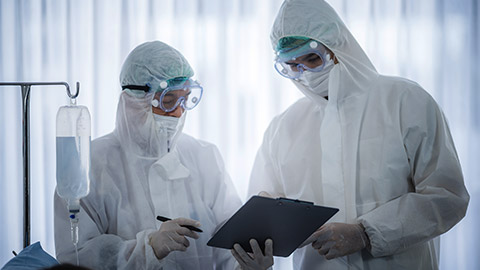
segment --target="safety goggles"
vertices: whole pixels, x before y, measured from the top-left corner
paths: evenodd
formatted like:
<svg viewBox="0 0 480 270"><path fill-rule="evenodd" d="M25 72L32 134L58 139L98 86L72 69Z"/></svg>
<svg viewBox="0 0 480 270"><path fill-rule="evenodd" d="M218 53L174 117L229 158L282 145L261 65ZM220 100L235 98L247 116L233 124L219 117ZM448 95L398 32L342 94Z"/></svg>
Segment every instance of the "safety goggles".
<svg viewBox="0 0 480 270"><path fill-rule="evenodd" d="M197 106L201 99L203 92L203 88L198 82L188 78L179 77L181 78L176 78L166 81L160 83L160 87L164 91L158 91L154 96L152 102L152 106L157 107L161 109L166 112L170 112L175 110L179 105L186 110L190 110Z"/></svg>
<svg viewBox="0 0 480 270"><path fill-rule="evenodd" d="M151 102L152 106L160 108L165 112L170 112L175 110L179 105L186 110L190 110L197 106L201 99L203 92L203 87L195 80L185 77L179 77L160 82L158 89L154 92L153 98ZM152 92L150 87L148 84L145 86L127 85L122 87L125 88L139 91L143 91L144 94Z"/></svg>
<svg viewBox="0 0 480 270"><path fill-rule="evenodd" d="M280 75L290 79L298 79L304 71L317 72L322 71L325 67L334 62L330 59L330 55L324 46L318 42L311 39L309 42L301 46L278 51L275 61L275 68Z"/></svg>

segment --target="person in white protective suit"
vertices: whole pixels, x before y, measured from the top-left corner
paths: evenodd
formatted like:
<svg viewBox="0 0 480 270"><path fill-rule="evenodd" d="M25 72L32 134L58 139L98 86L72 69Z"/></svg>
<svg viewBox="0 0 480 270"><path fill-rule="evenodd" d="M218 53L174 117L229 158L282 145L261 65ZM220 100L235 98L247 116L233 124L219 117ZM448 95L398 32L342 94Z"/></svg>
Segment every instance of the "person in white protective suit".
<svg viewBox="0 0 480 270"><path fill-rule="evenodd" d="M250 195L264 191L272 195L310 201L316 204L339 208L339 212L326 224L317 230L293 255L293 269L438 269L438 252L435 248L436 237L449 230L464 217L469 199L456 151L444 114L431 96L416 83L402 78L379 75L370 60L333 9L324 0L288 0L283 3L275 20L271 34L271 41L277 55L275 67L282 76L289 78L305 96L273 119L265 133L263 143L258 152L251 175L249 190Z"/></svg>
<svg viewBox="0 0 480 270"><path fill-rule="evenodd" d="M175 49L159 41L142 43L128 55L121 70L120 81L123 90L119 99L114 132L92 141L90 194L81 200L81 210L79 214L79 239L78 248L80 265L97 269L234 269L236 262L229 250L212 248L206 245L217 226L230 217L240 206L241 202L225 169L222 158L215 146L182 133L186 112L200 102L203 90L201 86L191 78L194 74L186 59ZM55 236L56 256L60 262L76 263L75 249L71 239L69 219L65 201L55 194ZM203 232L197 233L181 225L200 227ZM166 222L157 221L156 216L165 216L173 219Z"/></svg>

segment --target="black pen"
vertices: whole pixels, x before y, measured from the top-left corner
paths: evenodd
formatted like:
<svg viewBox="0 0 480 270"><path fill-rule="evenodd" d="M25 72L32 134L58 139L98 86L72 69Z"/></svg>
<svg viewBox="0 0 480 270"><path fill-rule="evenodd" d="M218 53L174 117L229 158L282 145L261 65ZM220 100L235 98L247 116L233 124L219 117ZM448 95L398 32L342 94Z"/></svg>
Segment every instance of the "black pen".
<svg viewBox="0 0 480 270"><path fill-rule="evenodd" d="M196 227L189 225L179 225L193 231L198 232L203 232L202 230ZM156 216L157 220L164 222L171 220L172 219L162 216Z"/></svg>

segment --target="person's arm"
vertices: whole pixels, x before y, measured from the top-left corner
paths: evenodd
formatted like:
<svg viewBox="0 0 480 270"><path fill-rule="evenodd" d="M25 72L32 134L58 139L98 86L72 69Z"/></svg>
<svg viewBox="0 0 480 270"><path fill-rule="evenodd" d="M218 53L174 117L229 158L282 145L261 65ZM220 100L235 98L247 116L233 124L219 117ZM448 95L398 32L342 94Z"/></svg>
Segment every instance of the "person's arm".
<svg viewBox="0 0 480 270"><path fill-rule="evenodd" d="M265 133L263 142L257 154L251 175L248 190L248 197L255 195L270 197L285 197L284 193L281 189L275 172L273 160L271 158L272 133L275 128L275 124L271 124ZM255 251L251 254L247 254L239 244L235 244L231 252L238 264L236 269L250 270L259 269L271 269L274 263L273 256L273 242L269 238L265 244L265 251L261 250L256 240L252 239L250 243L253 251Z"/></svg>
<svg viewBox="0 0 480 270"><path fill-rule="evenodd" d="M217 226L214 231L216 231L241 207L242 203L230 177L225 167L222 156L215 146L211 146L211 151L208 152L208 157L203 158L209 162L209 173L212 173L208 180L209 182L209 187L208 192L205 197L212 201L209 202L215 218L215 222ZM213 248L213 256L215 261L216 269L221 269L230 270L235 268L235 260L228 249Z"/></svg>
<svg viewBox="0 0 480 270"><path fill-rule="evenodd" d="M273 264L273 244L271 239L266 241L265 256L262 252L257 242L253 240L251 244L254 251L253 255L248 255L237 243L236 248L230 251L225 249L214 248L214 256L216 260L216 269L237 269L250 270L269 269ZM218 188L216 190L215 188L213 210L218 226L220 226L234 214L241 207L241 202L230 178L225 169L223 161L218 150L214 147L214 159L219 170L219 181L214 186Z"/></svg>
<svg viewBox="0 0 480 270"><path fill-rule="evenodd" d="M280 183L276 166L272 155L275 148L275 140L273 135L275 134L277 126L277 118L275 118L265 132L262 144L257 153L250 177L248 189L248 197L255 195L261 195L260 192L266 192L269 197L285 197L285 193Z"/></svg>
<svg viewBox="0 0 480 270"><path fill-rule="evenodd" d="M373 256L385 256L400 252L404 249L421 242L427 241L447 231L463 218L466 212L469 196L464 184L461 168L448 126L443 114L433 99L421 90L404 95L401 110L401 124L405 150L410 164L411 176L404 181L411 181L415 190L390 201L364 215L360 216L358 220L364 227L370 241L370 251Z"/></svg>
<svg viewBox="0 0 480 270"><path fill-rule="evenodd" d="M79 214L79 235L78 252L80 265L95 269L162 269L162 261L157 259L152 248L149 244L149 235L156 231L155 229L142 231L137 233L135 239L123 239L116 235L106 233L107 221L101 207L95 208L88 206L88 198L85 203L81 201L82 207ZM57 259L61 262L65 262L76 264L76 255L74 246L71 239L69 215L67 210L65 201L56 194L54 202L55 210L54 224L55 228L55 246Z"/></svg>
<svg viewBox="0 0 480 270"><path fill-rule="evenodd" d="M361 224L335 223L327 223L322 226L309 237L299 248L311 243L313 248L317 250L319 254L324 255L326 259L332 259L351 254L369 247L369 240L364 228Z"/></svg>

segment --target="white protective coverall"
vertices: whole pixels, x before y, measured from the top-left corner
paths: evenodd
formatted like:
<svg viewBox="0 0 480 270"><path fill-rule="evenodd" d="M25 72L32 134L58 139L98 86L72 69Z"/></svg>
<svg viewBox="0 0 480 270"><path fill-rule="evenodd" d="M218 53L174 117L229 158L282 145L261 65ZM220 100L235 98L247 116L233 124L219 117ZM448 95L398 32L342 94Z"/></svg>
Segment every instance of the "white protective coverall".
<svg viewBox="0 0 480 270"><path fill-rule="evenodd" d="M271 39L274 49L281 37L302 36L317 40L333 51L339 63L330 71L328 86L328 100L312 92L298 82L293 82L306 96L295 103L284 112L274 118L266 131L252 171L249 188L250 196L264 190L273 195L311 201L317 204L341 209L329 222L362 223L370 240L371 248L343 257L327 260L309 245L296 251L293 256L294 269L438 269L438 260L433 239L451 228L464 217L469 199L463 180L462 172L445 117L433 98L417 84L405 79L385 76L378 74L369 59L336 13L326 2L318 0L293 0L283 2L272 29Z"/></svg>
<svg viewBox="0 0 480 270"><path fill-rule="evenodd" d="M225 169L222 158L215 146L184 134L176 137L179 143L170 145L171 151L167 152L166 141L152 115L151 98L137 98L124 91L120 96L116 119L116 126L114 132L92 141L90 194L81 200L81 209L79 219L79 257L80 265L98 269L234 269L235 261L229 250L212 248L206 245L217 226L232 215L240 207L241 202ZM145 85L146 81L153 85L158 85L162 78L192 76L193 72L187 62L179 52L165 44L157 41L136 48L136 57L127 58L122 70L121 84ZM175 250L162 260L157 259L152 248L149 244L149 235L159 229L162 223L155 219L157 215L173 218L183 217L200 221L203 232L197 240L189 238L190 245L185 252ZM65 201L55 193L55 241L57 258L61 262L76 263L75 251L70 234L70 224ZM180 135L185 116L181 116L177 129Z"/></svg>

